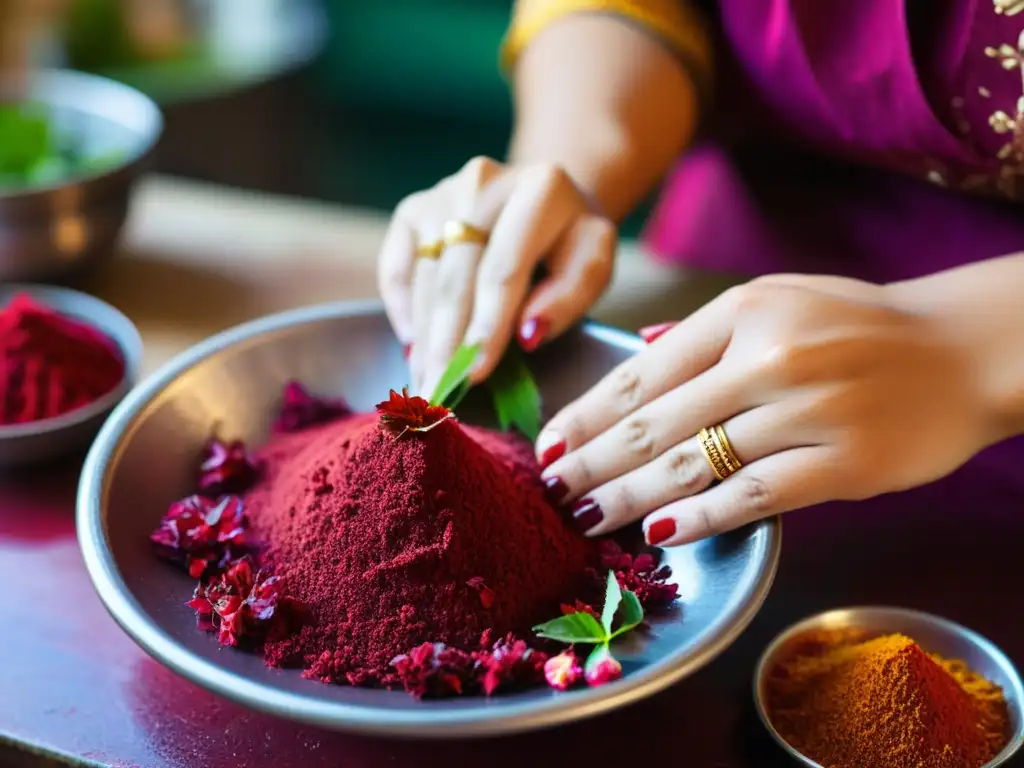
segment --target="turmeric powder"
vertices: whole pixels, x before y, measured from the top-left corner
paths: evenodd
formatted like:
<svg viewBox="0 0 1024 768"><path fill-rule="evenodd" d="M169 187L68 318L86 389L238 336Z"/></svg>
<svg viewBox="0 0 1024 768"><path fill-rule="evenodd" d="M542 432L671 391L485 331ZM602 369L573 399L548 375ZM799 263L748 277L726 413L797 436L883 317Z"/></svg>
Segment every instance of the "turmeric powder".
<svg viewBox="0 0 1024 768"><path fill-rule="evenodd" d="M828 768L978 768L993 758L1008 742L1008 711L1000 687L971 672L963 662L927 654L911 638L898 634L874 637L862 630L813 631L796 639L769 674L766 688L768 715L777 732L798 751Z"/></svg>

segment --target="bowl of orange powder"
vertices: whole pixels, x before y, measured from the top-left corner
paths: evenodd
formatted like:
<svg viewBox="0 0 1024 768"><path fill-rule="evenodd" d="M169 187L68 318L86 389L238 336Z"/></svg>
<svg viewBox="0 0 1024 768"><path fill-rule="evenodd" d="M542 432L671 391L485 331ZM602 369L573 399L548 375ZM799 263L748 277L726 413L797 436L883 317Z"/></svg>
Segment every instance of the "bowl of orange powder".
<svg viewBox="0 0 1024 768"><path fill-rule="evenodd" d="M833 768L989 768L1005 764L1024 744L1024 686L1014 665L998 647L970 629L931 614L896 607L853 607L826 612L803 620L779 635L763 652L754 673L754 702L763 723L782 748L803 765Z"/></svg>
<svg viewBox="0 0 1024 768"><path fill-rule="evenodd" d="M88 294L60 287L24 284L10 284L0 287L0 469L24 467L59 458L86 449L107 416L133 385L141 362L142 341L132 322L114 307Z"/></svg>

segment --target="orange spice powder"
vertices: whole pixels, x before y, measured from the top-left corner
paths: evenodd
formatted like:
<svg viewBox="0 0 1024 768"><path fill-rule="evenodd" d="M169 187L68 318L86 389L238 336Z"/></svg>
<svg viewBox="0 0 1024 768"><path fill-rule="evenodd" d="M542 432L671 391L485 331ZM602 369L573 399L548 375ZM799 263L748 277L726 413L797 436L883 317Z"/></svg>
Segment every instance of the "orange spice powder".
<svg viewBox="0 0 1024 768"><path fill-rule="evenodd" d="M779 735L803 754L828 768L978 768L998 754L1008 741L1008 711L1000 687L971 672L963 662L928 654L907 636L896 634L874 637L862 630L813 631L795 639L781 660L770 670L766 688L768 714Z"/></svg>

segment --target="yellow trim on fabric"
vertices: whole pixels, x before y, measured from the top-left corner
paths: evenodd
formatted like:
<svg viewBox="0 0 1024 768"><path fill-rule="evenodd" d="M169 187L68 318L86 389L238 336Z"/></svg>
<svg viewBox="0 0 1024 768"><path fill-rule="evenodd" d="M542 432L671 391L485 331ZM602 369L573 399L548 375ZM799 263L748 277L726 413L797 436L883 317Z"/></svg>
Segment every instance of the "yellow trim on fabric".
<svg viewBox="0 0 1024 768"><path fill-rule="evenodd" d="M515 16L501 48L501 65L503 70L510 71L519 55L538 33L557 20L574 13L603 13L625 17L650 30L702 69L710 67L710 51L702 20L684 0L550 0L540 9L525 17Z"/></svg>

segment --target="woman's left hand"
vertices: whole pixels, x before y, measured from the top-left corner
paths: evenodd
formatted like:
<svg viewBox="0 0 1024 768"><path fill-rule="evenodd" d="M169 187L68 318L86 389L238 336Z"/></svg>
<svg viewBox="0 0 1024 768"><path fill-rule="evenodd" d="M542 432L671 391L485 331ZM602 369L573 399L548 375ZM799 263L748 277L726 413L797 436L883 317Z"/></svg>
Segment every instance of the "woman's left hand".
<svg viewBox="0 0 1024 768"><path fill-rule="evenodd" d="M945 324L901 302L898 286L885 287L842 278L781 275L759 279L728 291L665 333L553 418L538 438L537 449L552 500L570 504L575 523L590 535L600 535L642 518L648 543L673 546L717 534L758 519L833 499L861 499L922 484L947 474L997 438L966 351L941 331ZM701 429L721 425L742 468L718 483L696 436Z"/></svg>

